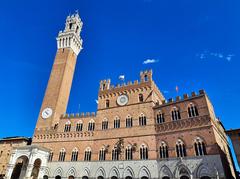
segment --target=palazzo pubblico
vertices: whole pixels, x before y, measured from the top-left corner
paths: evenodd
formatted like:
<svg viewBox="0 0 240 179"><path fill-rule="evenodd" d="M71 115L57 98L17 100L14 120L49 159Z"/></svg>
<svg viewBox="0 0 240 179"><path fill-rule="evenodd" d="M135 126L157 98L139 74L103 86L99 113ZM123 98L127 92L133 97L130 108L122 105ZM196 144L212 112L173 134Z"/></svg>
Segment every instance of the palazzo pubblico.
<svg viewBox="0 0 240 179"><path fill-rule="evenodd" d="M153 80L151 70L140 72L140 79L135 81L113 86L110 80L101 80L98 95L98 104L96 113L66 114L67 105L78 55L82 48L82 41L80 34L83 24L78 13L67 17L64 30L59 32L57 39L57 51L33 136L31 145L16 148L12 151L5 175L5 179L49 179L59 179L63 178L74 179L124 179L196 179L224 179L236 178L228 142L223 125L215 116L213 107L204 89L196 93L187 94L166 100Z"/></svg>

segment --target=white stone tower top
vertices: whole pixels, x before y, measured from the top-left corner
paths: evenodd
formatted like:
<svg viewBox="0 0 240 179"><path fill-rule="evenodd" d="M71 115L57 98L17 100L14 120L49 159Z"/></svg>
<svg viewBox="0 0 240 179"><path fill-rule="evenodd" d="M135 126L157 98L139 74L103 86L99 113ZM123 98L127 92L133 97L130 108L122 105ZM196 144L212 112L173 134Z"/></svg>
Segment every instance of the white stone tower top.
<svg viewBox="0 0 240 179"><path fill-rule="evenodd" d="M57 38L57 48L60 49L67 48L71 48L74 52L77 56L78 55L82 48L82 40L80 36L80 34L82 27L83 24L80 18L78 13L76 13L72 15L67 17L64 31L60 31Z"/></svg>

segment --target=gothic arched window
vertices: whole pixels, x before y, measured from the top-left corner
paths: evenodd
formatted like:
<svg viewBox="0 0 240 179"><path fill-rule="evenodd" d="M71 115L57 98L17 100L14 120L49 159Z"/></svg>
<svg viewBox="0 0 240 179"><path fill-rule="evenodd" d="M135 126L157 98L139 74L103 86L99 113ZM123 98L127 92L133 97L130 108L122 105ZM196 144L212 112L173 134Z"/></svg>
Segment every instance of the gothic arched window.
<svg viewBox="0 0 240 179"><path fill-rule="evenodd" d="M109 108L110 104L110 102L107 98L106 103L106 108Z"/></svg>
<svg viewBox="0 0 240 179"><path fill-rule="evenodd" d="M88 126L88 131L94 131L95 127L95 123L93 119L89 121Z"/></svg>
<svg viewBox="0 0 240 179"><path fill-rule="evenodd" d="M145 82L148 81L148 76L146 75L144 75L144 80Z"/></svg>
<svg viewBox="0 0 240 179"><path fill-rule="evenodd" d="M145 126L147 123L146 116L143 114L142 113L139 117L139 125L141 126Z"/></svg>
<svg viewBox="0 0 240 179"><path fill-rule="evenodd" d="M71 123L72 122L68 121L65 123L64 132L70 132L71 128Z"/></svg>
<svg viewBox="0 0 240 179"><path fill-rule="evenodd" d="M165 122L164 113L163 114L160 110L157 114L157 116L156 120L157 124L160 124Z"/></svg>
<svg viewBox="0 0 240 179"><path fill-rule="evenodd" d="M205 144L201 138L197 137L194 142L195 153L197 157L198 156L206 155L206 149Z"/></svg>
<svg viewBox="0 0 240 179"><path fill-rule="evenodd" d="M120 128L120 120L118 116L117 116L114 121L114 128Z"/></svg>
<svg viewBox="0 0 240 179"><path fill-rule="evenodd" d="M128 145L125 150L125 159L128 160L132 160L133 158L133 153L132 146L130 145Z"/></svg>
<svg viewBox="0 0 240 179"><path fill-rule="evenodd" d="M166 143L162 141L159 149L160 154L159 152L160 156L160 158L165 159L163 158L168 158L168 147Z"/></svg>
<svg viewBox="0 0 240 179"><path fill-rule="evenodd" d="M77 148L74 148L72 152L71 161L77 161L78 159L78 152Z"/></svg>
<svg viewBox="0 0 240 179"><path fill-rule="evenodd" d="M195 105L192 103L190 103L188 107L188 116L190 117L194 117L199 115L198 110L196 106L197 105Z"/></svg>
<svg viewBox="0 0 240 179"><path fill-rule="evenodd" d="M112 160L119 160L119 149L115 146L112 150Z"/></svg>
<svg viewBox="0 0 240 179"><path fill-rule="evenodd" d="M176 107L173 108L171 114L172 112L172 120L175 121L181 119L181 117L179 109Z"/></svg>
<svg viewBox="0 0 240 179"><path fill-rule="evenodd" d="M132 127L133 123L132 117L131 116L127 116L126 121L126 127L128 128Z"/></svg>
<svg viewBox="0 0 240 179"><path fill-rule="evenodd" d="M102 147L99 152L99 159L100 161L104 161L106 157L106 151L104 147Z"/></svg>
<svg viewBox="0 0 240 179"><path fill-rule="evenodd" d="M143 102L144 101L143 94L139 94L139 102Z"/></svg>
<svg viewBox="0 0 240 179"><path fill-rule="evenodd" d="M76 131L82 131L83 127L83 122L82 121L78 121L76 125Z"/></svg>
<svg viewBox="0 0 240 179"><path fill-rule="evenodd" d="M64 148L63 147L60 151L59 156L59 160L57 161L64 161L65 159L66 152Z"/></svg>
<svg viewBox="0 0 240 179"><path fill-rule="evenodd" d="M148 149L146 145L144 144L142 144L140 148L140 158L141 160L145 160L148 159Z"/></svg>
<svg viewBox="0 0 240 179"><path fill-rule="evenodd" d="M84 161L91 161L91 148L89 147L87 148L86 148L84 157Z"/></svg>
<svg viewBox="0 0 240 179"><path fill-rule="evenodd" d="M108 120L105 118L102 122L102 130L104 130L108 129Z"/></svg>
<svg viewBox="0 0 240 179"><path fill-rule="evenodd" d="M48 162L51 162L53 158L53 151L51 151L48 158Z"/></svg>
<svg viewBox="0 0 240 179"><path fill-rule="evenodd" d="M184 144L182 140L179 139L176 144L176 149L177 157L185 157L186 155L186 149Z"/></svg>

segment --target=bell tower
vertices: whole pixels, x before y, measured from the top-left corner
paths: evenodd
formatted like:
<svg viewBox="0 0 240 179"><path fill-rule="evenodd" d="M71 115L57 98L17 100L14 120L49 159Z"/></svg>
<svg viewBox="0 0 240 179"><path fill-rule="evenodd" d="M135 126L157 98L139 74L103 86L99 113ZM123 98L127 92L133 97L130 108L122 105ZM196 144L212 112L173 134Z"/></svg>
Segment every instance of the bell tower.
<svg viewBox="0 0 240 179"><path fill-rule="evenodd" d="M82 22L77 12L76 14L67 17L64 31L60 31L56 39L57 41L57 50L55 58L48 83L38 118L36 129L50 128L54 126L59 122L60 116L66 112L70 91L76 63L77 57L82 48L82 40L80 34L82 27Z"/></svg>

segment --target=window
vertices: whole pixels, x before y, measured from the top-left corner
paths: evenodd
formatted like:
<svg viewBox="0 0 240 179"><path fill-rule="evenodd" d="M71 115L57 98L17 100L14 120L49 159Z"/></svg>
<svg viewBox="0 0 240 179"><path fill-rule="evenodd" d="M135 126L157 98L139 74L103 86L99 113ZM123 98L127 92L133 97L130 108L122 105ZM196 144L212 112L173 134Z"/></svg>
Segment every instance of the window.
<svg viewBox="0 0 240 179"><path fill-rule="evenodd" d="M108 129L108 120L105 118L102 122L102 130L104 130Z"/></svg>
<svg viewBox="0 0 240 179"><path fill-rule="evenodd" d="M157 115L157 124L160 124L165 122L164 113L163 114L160 110Z"/></svg>
<svg viewBox="0 0 240 179"><path fill-rule="evenodd" d="M129 144L125 150L125 159L128 160L132 160L133 158L133 152L131 144L130 146Z"/></svg>
<svg viewBox="0 0 240 179"><path fill-rule="evenodd" d="M193 104L193 103L190 103L189 107L188 105L188 116L190 117L194 117L200 115L198 114L198 110L196 106L196 105Z"/></svg>
<svg viewBox="0 0 240 179"><path fill-rule="evenodd" d="M112 151L112 160L119 160L119 151L117 147L115 146Z"/></svg>
<svg viewBox="0 0 240 179"><path fill-rule="evenodd" d="M53 152L51 151L48 158L48 162L51 162L53 158Z"/></svg>
<svg viewBox="0 0 240 179"><path fill-rule="evenodd" d="M172 111L172 120L175 121L181 119L181 116L178 108L174 107Z"/></svg>
<svg viewBox="0 0 240 179"><path fill-rule="evenodd" d="M82 121L79 121L76 126L76 131L82 131L83 127L83 125Z"/></svg>
<svg viewBox="0 0 240 179"><path fill-rule="evenodd" d="M120 121L119 117L116 117L114 121L114 128L120 128Z"/></svg>
<svg viewBox="0 0 240 179"><path fill-rule="evenodd" d="M69 26L70 31L72 29L72 25L74 24L70 23Z"/></svg>
<svg viewBox="0 0 240 179"><path fill-rule="evenodd" d="M102 86L102 90L105 90L106 85L105 82Z"/></svg>
<svg viewBox="0 0 240 179"><path fill-rule="evenodd" d="M145 74L144 79L145 82L148 81L148 76L146 75Z"/></svg>
<svg viewBox="0 0 240 179"><path fill-rule="evenodd" d="M206 150L205 145L202 139L198 137L195 139L194 145L195 151L196 156L199 156L206 155Z"/></svg>
<svg viewBox="0 0 240 179"><path fill-rule="evenodd" d="M139 94L139 102L143 102L143 94Z"/></svg>
<svg viewBox="0 0 240 179"><path fill-rule="evenodd" d="M145 144L141 144L143 145L140 147L140 158L141 160L145 160L148 159L148 149L146 145Z"/></svg>
<svg viewBox="0 0 240 179"><path fill-rule="evenodd" d="M108 100L106 100L106 108L109 108L110 104L110 101Z"/></svg>
<svg viewBox="0 0 240 179"><path fill-rule="evenodd" d="M139 125L141 126L145 126L147 124L146 120L146 116L143 114L142 113L139 117Z"/></svg>
<svg viewBox="0 0 240 179"><path fill-rule="evenodd" d="M88 124L88 131L94 131L95 127L95 123L94 120L90 120Z"/></svg>
<svg viewBox="0 0 240 179"><path fill-rule="evenodd" d="M75 32L77 33L79 29L79 27L78 25Z"/></svg>
<svg viewBox="0 0 240 179"><path fill-rule="evenodd" d="M179 139L176 144L176 149L177 157L185 157L186 155L186 151L185 146L182 140Z"/></svg>
<svg viewBox="0 0 240 179"><path fill-rule="evenodd" d="M57 161L64 161L65 159L66 152L64 148L60 150L59 156L59 160Z"/></svg>
<svg viewBox="0 0 240 179"><path fill-rule="evenodd" d="M161 143L159 153L160 151L160 157L161 159L168 158L168 148L165 142L162 141Z"/></svg>
<svg viewBox="0 0 240 179"><path fill-rule="evenodd" d="M85 151L84 160L85 161L91 161L91 148L88 147Z"/></svg>
<svg viewBox="0 0 240 179"><path fill-rule="evenodd" d="M71 122L69 121L67 122L66 123L64 128L64 132L70 132L71 128Z"/></svg>
<svg viewBox="0 0 240 179"><path fill-rule="evenodd" d="M78 159L78 152L77 148L74 148L72 152L71 161L77 161Z"/></svg>
<svg viewBox="0 0 240 179"><path fill-rule="evenodd" d="M131 116L127 116L126 121L126 127L128 128L132 127L133 123L132 118Z"/></svg>
<svg viewBox="0 0 240 179"><path fill-rule="evenodd" d="M106 156L106 151L104 147L100 149L102 150L99 151L99 159L100 161L104 161Z"/></svg>

